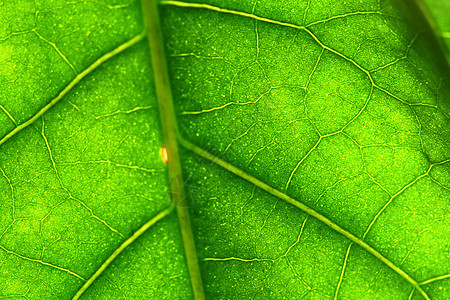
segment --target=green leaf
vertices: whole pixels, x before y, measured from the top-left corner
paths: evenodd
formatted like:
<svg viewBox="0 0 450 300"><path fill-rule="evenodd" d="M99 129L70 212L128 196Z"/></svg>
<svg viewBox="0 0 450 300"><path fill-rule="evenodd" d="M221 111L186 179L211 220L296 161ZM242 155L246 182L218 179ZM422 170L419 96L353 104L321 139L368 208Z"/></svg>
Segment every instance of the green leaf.
<svg viewBox="0 0 450 300"><path fill-rule="evenodd" d="M374 1L222 1L184 2L163 0L159 4L159 21L155 2L115 0L25 0L0 2L0 297L16 299L205 299L448 299L450 295L450 234L449 213L450 185L450 78L443 43L436 39L436 27L444 33L448 19L430 0L430 11L437 12L435 26L430 16L409 2L397 0Z"/></svg>
<svg viewBox="0 0 450 300"><path fill-rule="evenodd" d="M443 0L423 0L416 0L425 17L427 17L428 21L435 33L438 40L441 44L441 46L449 64L450 64L450 18L448 18L447 13L450 9L450 2Z"/></svg>

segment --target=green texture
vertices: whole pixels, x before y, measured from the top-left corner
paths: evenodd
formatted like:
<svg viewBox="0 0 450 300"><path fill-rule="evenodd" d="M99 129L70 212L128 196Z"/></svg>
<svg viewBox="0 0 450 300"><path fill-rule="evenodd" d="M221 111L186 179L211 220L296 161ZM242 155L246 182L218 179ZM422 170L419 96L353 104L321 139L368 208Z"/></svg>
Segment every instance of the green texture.
<svg viewBox="0 0 450 300"><path fill-rule="evenodd" d="M450 1L444 0L415 0L417 1L425 16L428 17L428 20L432 27L438 39L443 45L443 49L449 63L450 65L450 19L448 15L450 11Z"/></svg>
<svg viewBox="0 0 450 300"><path fill-rule="evenodd" d="M200 2L159 1L159 14L155 2L126 0L5 0L0 3L0 299L424 299L450 299L450 78L448 62L448 1L356 0L346 1L324 0L281 1L204 0ZM162 146L168 153L167 163L161 157Z"/></svg>

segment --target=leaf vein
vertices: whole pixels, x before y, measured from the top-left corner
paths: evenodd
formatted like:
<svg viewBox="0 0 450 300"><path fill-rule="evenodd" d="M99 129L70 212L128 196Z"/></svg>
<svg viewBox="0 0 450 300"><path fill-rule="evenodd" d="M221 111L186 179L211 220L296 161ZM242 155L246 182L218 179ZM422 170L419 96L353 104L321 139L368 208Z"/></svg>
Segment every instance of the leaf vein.
<svg viewBox="0 0 450 300"><path fill-rule="evenodd" d="M151 227L156 223L168 215L173 211L174 207L173 205L169 205L168 207L160 212L141 227L131 236L122 243L103 263L89 279L85 283L78 291L72 299L72 300L76 300L80 298L83 294L92 284L106 269L124 250Z"/></svg>
<svg viewBox="0 0 450 300"><path fill-rule="evenodd" d="M145 37L145 33L142 32L126 42L102 56L75 77L59 94L46 105L39 110L36 114L31 117L26 121L19 125L7 134L2 138L0 140L0 146L7 142L11 138L21 131L34 123L37 119L43 115L56 104L78 84L84 78L95 70L106 61L134 45Z"/></svg>
<svg viewBox="0 0 450 300"><path fill-rule="evenodd" d="M211 154L179 136L179 142L181 146L229 171L239 177L257 186L263 190L296 207L318 220L356 244L374 256L411 284L416 290L420 292L425 299L429 300L430 298L420 286L417 281L371 246L364 241L335 223L318 212L295 199L269 185L227 162Z"/></svg>
<svg viewBox="0 0 450 300"><path fill-rule="evenodd" d="M86 209L89 211L92 217L98 220L115 233L123 237L122 233L121 233L110 225L104 220L95 214L91 208L85 203L79 199L73 196L72 194L64 184L61 178L57 168L56 163L53 157L52 151L49 144L47 137L46 137L44 129L45 129L45 124L43 119L42 124L42 129L41 134L45 142L47 149L49 153L50 159L57 178L59 182L62 189L68 194L69 198L75 200L79 203Z"/></svg>
<svg viewBox="0 0 450 300"><path fill-rule="evenodd" d="M60 267L56 265L37 259L30 258L10 250L1 245L0 244L0 249L4 250L7 254L11 254L18 257L23 259L26 260L39 263L43 265L51 267L68 273L84 281L86 280L83 277L76 273L66 268Z"/></svg>

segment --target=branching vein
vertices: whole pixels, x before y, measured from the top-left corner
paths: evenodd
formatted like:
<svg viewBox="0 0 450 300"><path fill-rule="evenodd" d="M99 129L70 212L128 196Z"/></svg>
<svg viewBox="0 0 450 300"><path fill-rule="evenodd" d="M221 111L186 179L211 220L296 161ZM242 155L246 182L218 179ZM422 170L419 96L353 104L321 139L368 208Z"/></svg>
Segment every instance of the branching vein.
<svg viewBox="0 0 450 300"><path fill-rule="evenodd" d="M45 129L45 124L43 120L42 126L42 130L41 134L45 142L47 149L49 153L50 159L57 178L59 182L62 189L68 194L69 198L75 200L79 203L86 209L89 211L92 217L98 220L115 233L123 237L123 236L119 231L114 228L103 219L97 216L89 206L79 199L73 196L72 194L64 184L61 178L57 168L56 163L53 157L52 151L49 144L47 137L46 137L44 129Z"/></svg>
<svg viewBox="0 0 450 300"><path fill-rule="evenodd" d="M29 119L15 128L1 139L0 140L0 146L2 145L18 133L32 124L40 117L56 104L68 93L83 79L92 72L105 62L123 51L134 45L140 41L145 37L145 33L143 32L126 42L101 57L74 78L59 94L46 105L42 108L33 116Z"/></svg>
<svg viewBox="0 0 450 300"><path fill-rule="evenodd" d="M184 139L179 137L179 142L183 147L208 160L222 167L230 172L255 185L265 191L277 197L307 213L335 231L344 236L354 243L358 245L381 261L411 284L417 291L421 293L424 298L428 300L431 299L421 287L417 281L371 246L361 239L338 225L318 212L295 199L263 182L242 170L219 158L213 155Z"/></svg>
<svg viewBox="0 0 450 300"><path fill-rule="evenodd" d="M86 282L71 300L75 300L79 299L82 295L92 284L121 253L138 238L151 227L156 223L168 215L173 211L174 207L175 206L171 205L159 213L151 219L140 228L130 237L121 244L105 261L100 267Z"/></svg>
<svg viewBox="0 0 450 300"><path fill-rule="evenodd" d="M28 261L36 262L41 264L47 266L66 272L84 281L86 280L81 276L78 274L66 268L60 267L50 263L37 259L30 258L15 252L7 249L4 247L0 245L0 249L4 250L7 254L11 254Z"/></svg>

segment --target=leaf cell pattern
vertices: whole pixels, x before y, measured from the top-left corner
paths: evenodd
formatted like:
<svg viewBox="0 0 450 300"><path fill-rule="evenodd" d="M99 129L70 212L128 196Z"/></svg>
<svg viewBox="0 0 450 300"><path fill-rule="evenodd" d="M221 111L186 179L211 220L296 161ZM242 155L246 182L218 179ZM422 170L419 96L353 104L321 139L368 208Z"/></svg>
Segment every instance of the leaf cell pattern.
<svg viewBox="0 0 450 300"><path fill-rule="evenodd" d="M162 0L160 8L178 123L189 208L207 298L247 298L255 295L273 299L445 299L450 292L448 200L450 196L449 70L422 16L399 1L286 1L206 1L199 3ZM2 92L0 96L0 241L1 297L61 299L73 297L112 253L146 222L169 206L167 173L159 152L163 142L148 48L144 40L142 14L139 1L35 1L0 3L0 68ZM192 298L177 216L170 212L121 253L82 296L86 298Z"/></svg>

